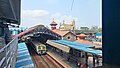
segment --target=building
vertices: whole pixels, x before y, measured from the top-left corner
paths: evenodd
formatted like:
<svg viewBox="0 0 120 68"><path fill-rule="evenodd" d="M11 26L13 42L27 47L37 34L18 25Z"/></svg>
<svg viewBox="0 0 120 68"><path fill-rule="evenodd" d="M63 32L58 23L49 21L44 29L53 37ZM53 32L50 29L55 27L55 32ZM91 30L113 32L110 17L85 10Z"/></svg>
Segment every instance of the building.
<svg viewBox="0 0 120 68"><path fill-rule="evenodd" d="M56 28L57 23L53 20L54 21L50 24L51 26L51 30L55 33L59 35L60 35L62 40L66 40L75 41L76 39L76 35L72 32L68 30L63 29L65 30L57 29ZM64 26L67 27L67 26L68 25ZM70 25L69 24L69 26L70 26Z"/></svg>
<svg viewBox="0 0 120 68"><path fill-rule="evenodd" d="M51 29L53 30L57 28L56 27L57 24L54 20L54 18L52 22L50 25L51 25Z"/></svg>
<svg viewBox="0 0 120 68"><path fill-rule="evenodd" d="M95 47L95 49L102 49L102 45L98 45L102 43L98 43L90 42L91 41L81 39L77 37L77 40L73 41L76 42L86 44L91 45Z"/></svg>
<svg viewBox="0 0 120 68"><path fill-rule="evenodd" d="M70 24L66 24L63 19L63 23L60 23L60 27L59 28L60 30L73 31L75 30L75 20L71 21Z"/></svg>
<svg viewBox="0 0 120 68"><path fill-rule="evenodd" d="M83 39L87 38L87 35L80 33L82 34L77 35L78 38Z"/></svg>
<svg viewBox="0 0 120 68"><path fill-rule="evenodd" d="M55 30L51 30L61 36L62 41L63 40L67 40L74 41L76 40L76 35L73 33L69 31L62 31L58 29L53 29Z"/></svg>
<svg viewBox="0 0 120 68"><path fill-rule="evenodd" d="M94 30L75 30L75 33L78 35L82 33L82 34L91 35L95 35L96 33L96 31Z"/></svg>

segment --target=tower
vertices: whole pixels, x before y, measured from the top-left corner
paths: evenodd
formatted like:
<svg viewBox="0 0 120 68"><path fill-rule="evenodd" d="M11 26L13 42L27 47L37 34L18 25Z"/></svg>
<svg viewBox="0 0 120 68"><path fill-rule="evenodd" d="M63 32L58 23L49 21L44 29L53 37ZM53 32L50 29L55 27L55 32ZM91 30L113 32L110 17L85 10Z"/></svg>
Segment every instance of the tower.
<svg viewBox="0 0 120 68"><path fill-rule="evenodd" d="M75 27L75 20L71 21L70 25L74 27Z"/></svg>
<svg viewBox="0 0 120 68"><path fill-rule="evenodd" d="M51 25L51 29L53 30L57 28L56 27L57 24L54 20L54 18L52 22L50 25Z"/></svg>
<svg viewBox="0 0 120 68"><path fill-rule="evenodd" d="M74 31L72 32L75 33L75 29L76 29L75 25L75 21L74 19L71 23L71 27L73 28L70 28Z"/></svg>

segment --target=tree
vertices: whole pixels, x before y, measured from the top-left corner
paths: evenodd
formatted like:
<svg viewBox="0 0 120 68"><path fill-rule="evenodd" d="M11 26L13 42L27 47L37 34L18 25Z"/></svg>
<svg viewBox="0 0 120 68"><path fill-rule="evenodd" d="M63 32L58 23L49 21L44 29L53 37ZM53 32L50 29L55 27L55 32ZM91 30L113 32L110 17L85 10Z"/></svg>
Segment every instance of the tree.
<svg viewBox="0 0 120 68"><path fill-rule="evenodd" d="M98 28L98 32L102 33L102 28Z"/></svg>
<svg viewBox="0 0 120 68"><path fill-rule="evenodd" d="M92 26L90 30L98 30L98 26Z"/></svg>
<svg viewBox="0 0 120 68"><path fill-rule="evenodd" d="M89 30L89 28L87 27L80 27L80 30Z"/></svg>
<svg viewBox="0 0 120 68"><path fill-rule="evenodd" d="M92 26L90 30L96 30L94 31L102 33L102 28L97 26Z"/></svg>

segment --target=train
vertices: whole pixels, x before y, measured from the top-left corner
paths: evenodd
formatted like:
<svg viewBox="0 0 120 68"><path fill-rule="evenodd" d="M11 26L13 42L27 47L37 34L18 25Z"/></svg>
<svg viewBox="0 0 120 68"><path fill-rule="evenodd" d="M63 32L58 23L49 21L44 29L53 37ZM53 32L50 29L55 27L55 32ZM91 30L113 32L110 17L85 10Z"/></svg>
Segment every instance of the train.
<svg viewBox="0 0 120 68"><path fill-rule="evenodd" d="M41 55L46 54L46 45L43 44L37 41L30 39L28 39L28 41L31 45L33 49L37 52L37 54Z"/></svg>

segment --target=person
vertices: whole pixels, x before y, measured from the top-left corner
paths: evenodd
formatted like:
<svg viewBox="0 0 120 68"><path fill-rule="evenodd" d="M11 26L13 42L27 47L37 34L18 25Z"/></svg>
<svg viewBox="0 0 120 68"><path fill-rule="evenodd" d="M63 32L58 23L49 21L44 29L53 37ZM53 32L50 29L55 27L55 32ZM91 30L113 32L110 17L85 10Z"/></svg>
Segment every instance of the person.
<svg viewBox="0 0 120 68"><path fill-rule="evenodd" d="M79 60L78 65L78 67L81 68L81 62Z"/></svg>
<svg viewBox="0 0 120 68"><path fill-rule="evenodd" d="M100 66L99 65L99 58L96 63L96 67Z"/></svg>
<svg viewBox="0 0 120 68"><path fill-rule="evenodd" d="M81 64L80 68L86 68L86 65L85 64Z"/></svg>

